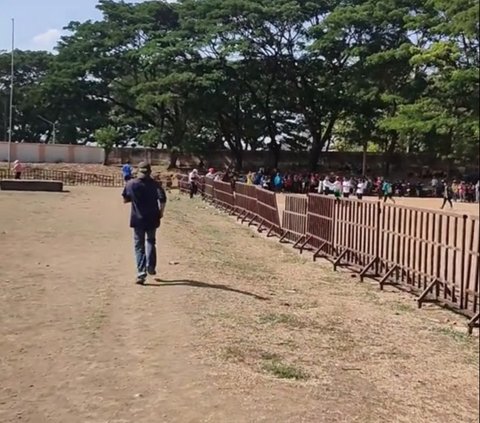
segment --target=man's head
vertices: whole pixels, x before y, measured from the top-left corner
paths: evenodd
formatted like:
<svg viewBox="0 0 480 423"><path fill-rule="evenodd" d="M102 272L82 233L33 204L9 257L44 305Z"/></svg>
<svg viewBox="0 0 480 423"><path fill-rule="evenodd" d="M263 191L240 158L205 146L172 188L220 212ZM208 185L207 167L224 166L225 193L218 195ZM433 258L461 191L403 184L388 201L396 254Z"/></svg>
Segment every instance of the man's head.
<svg viewBox="0 0 480 423"><path fill-rule="evenodd" d="M145 162L140 162L138 166L138 177L141 178L149 177L151 174L151 167L149 163Z"/></svg>

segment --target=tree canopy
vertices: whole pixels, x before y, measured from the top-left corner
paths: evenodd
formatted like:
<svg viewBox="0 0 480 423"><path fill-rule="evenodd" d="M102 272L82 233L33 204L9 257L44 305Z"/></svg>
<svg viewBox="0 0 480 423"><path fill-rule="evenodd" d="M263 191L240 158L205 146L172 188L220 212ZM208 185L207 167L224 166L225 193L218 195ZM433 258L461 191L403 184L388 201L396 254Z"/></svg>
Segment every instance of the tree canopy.
<svg viewBox="0 0 480 423"><path fill-rule="evenodd" d="M166 147L175 155L181 152L193 152L203 157L216 148L229 148L239 169L245 150L268 150L273 168L277 165L282 150L309 151L309 167L315 169L322 151L337 146L346 149L375 149L388 155L398 151L427 152L455 161L478 154L479 120L479 0L181 0L177 2L149 1L133 4L108 0L100 0L98 7L104 17L100 21L70 22L57 48L57 54L42 52L16 52L14 139L32 142L49 141L51 129L38 116L58 122L58 141L66 143L81 143L107 135L115 134L116 145L132 140L141 145ZM5 134L9 83L9 54L0 54L0 124Z"/></svg>

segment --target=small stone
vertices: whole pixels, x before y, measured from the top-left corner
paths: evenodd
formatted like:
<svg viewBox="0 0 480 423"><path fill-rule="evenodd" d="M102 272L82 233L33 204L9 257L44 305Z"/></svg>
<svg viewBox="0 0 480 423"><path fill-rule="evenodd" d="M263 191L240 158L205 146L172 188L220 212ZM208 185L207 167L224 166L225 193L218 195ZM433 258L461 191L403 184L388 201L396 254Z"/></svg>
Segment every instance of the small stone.
<svg viewBox="0 0 480 423"><path fill-rule="evenodd" d="M138 393L133 397L138 398L142 398L143 396L143 394L139 393Z"/></svg>
<svg viewBox="0 0 480 423"><path fill-rule="evenodd" d="M171 261L170 260L169 265L177 265L180 263L177 261Z"/></svg>

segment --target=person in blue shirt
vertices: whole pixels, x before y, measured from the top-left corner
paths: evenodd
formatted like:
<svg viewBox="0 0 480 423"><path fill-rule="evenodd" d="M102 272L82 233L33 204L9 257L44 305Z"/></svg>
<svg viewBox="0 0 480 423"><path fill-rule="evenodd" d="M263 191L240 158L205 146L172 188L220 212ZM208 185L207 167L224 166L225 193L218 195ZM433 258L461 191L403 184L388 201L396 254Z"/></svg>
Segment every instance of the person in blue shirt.
<svg viewBox="0 0 480 423"><path fill-rule="evenodd" d="M127 161L122 167L122 174L125 182L127 182L132 179L133 170L131 165L129 161Z"/></svg>
<svg viewBox="0 0 480 423"><path fill-rule="evenodd" d="M147 163L143 162L138 165L138 173L137 178L130 180L124 188L122 195L125 203L131 203L130 227L133 229L134 235L135 254L137 269L137 275L136 284L144 285L147 275L156 275L157 256L156 247L156 233L164 214L165 207L167 199L165 192L161 185L151 177L151 166Z"/></svg>
<svg viewBox="0 0 480 423"><path fill-rule="evenodd" d="M283 187L283 179L280 173L281 172L277 172L274 178L274 187L276 192L281 192Z"/></svg>

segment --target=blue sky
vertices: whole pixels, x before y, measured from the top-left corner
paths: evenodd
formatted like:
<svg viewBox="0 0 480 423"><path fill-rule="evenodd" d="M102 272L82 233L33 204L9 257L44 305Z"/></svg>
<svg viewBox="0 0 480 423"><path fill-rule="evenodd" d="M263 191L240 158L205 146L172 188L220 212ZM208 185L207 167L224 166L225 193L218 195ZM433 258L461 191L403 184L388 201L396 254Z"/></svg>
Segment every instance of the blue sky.
<svg viewBox="0 0 480 423"><path fill-rule="evenodd" d="M96 20L101 16L96 8L97 0L0 0L0 50L11 50L11 18L15 18L16 34L16 48L36 50L52 50L60 36L63 28L71 21L84 21L90 19Z"/></svg>

